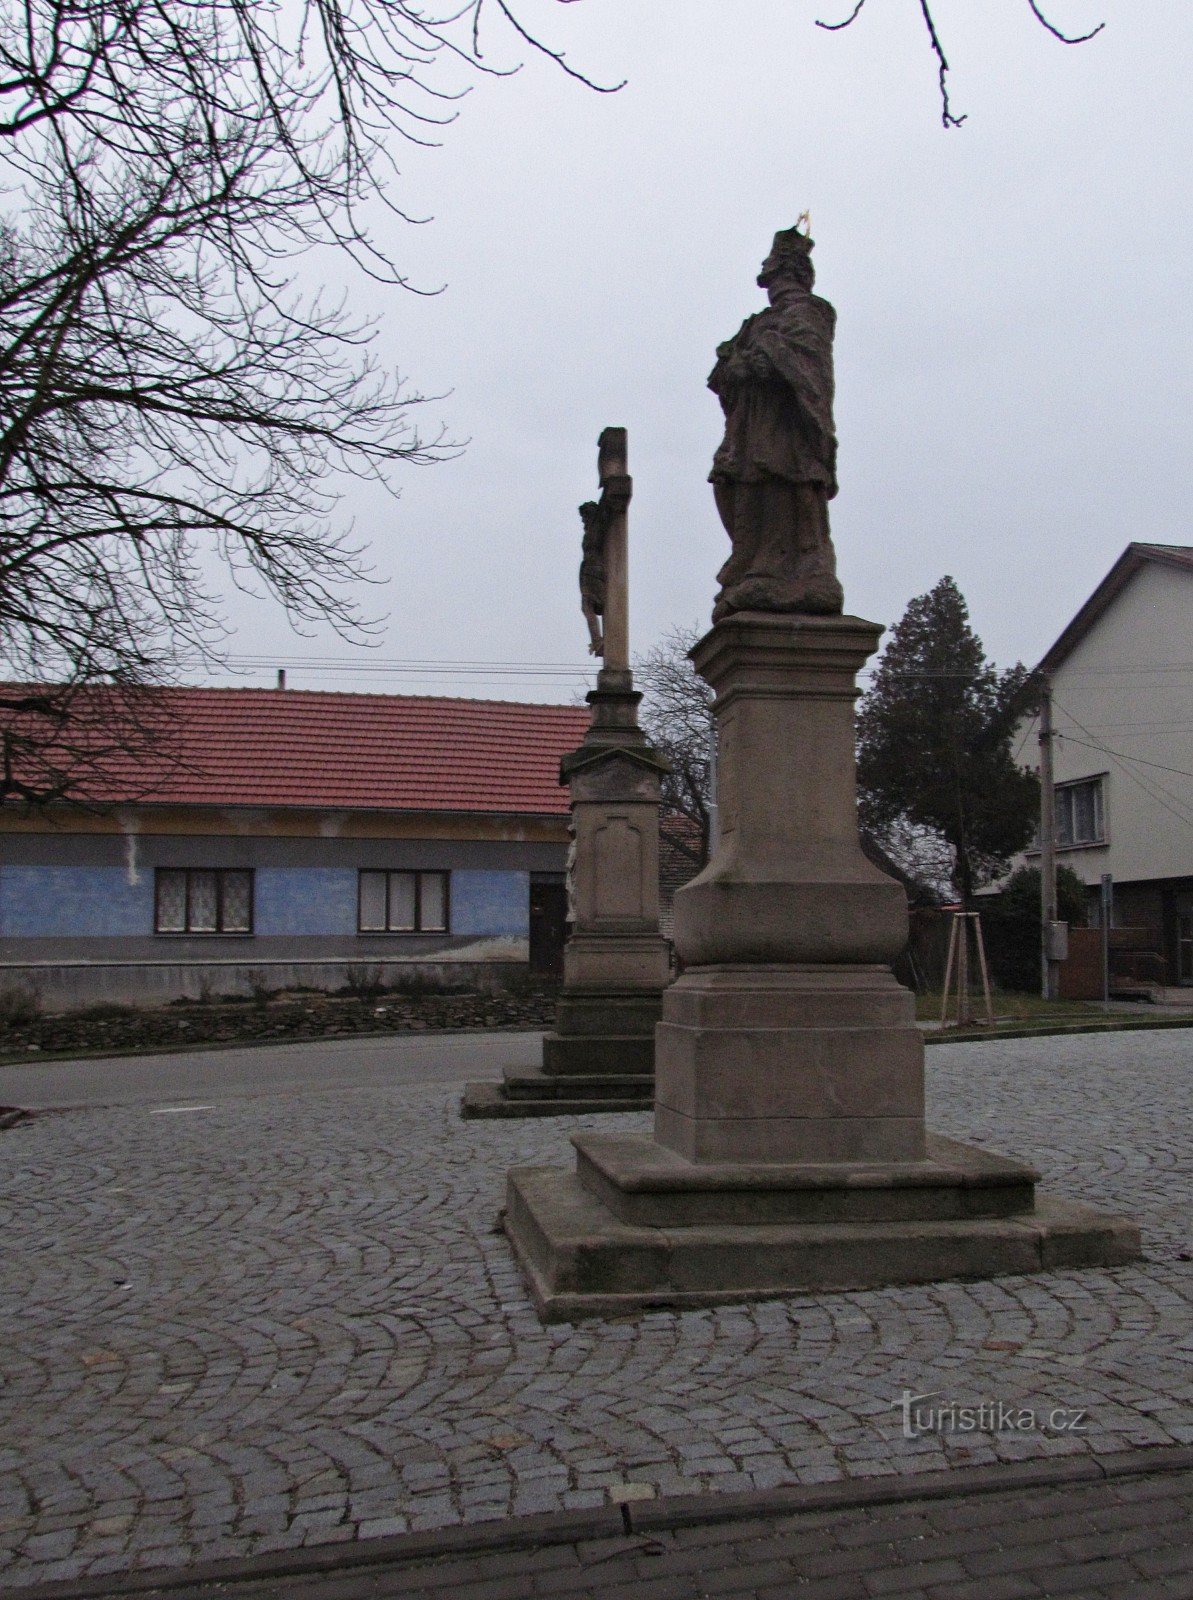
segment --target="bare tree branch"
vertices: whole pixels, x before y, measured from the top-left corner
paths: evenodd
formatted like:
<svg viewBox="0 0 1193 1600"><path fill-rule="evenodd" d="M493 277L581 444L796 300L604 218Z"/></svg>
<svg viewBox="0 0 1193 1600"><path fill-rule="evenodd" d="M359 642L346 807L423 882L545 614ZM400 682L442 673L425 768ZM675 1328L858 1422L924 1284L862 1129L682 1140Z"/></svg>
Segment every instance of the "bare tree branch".
<svg viewBox="0 0 1193 1600"><path fill-rule="evenodd" d="M661 835L679 854L701 866L708 860L711 828L712 748L710 710L713 693L696 673L688 656L699 635L697 628L675 628L652 650L634 661L635 680L642 691L641 722L654 748L669 762L670 770L663 780L663 806L660 822Z"/></svg>
<svg viewBox="0 0 1193 1600"><path fill-rule="evenodd" d="M951 109L947 80L949 71L949 65L943 50L928 0L919 0L921 10L929 36L932 49L938 61L938 79L941 102L942 125L946 128L953 127L960 127L966 119L966 115L956 116Z"/></svg>
<svg viewBox="0 0 1193 1600"><path fill-rule="evenodd" d="M850 26L857 19L868 0L857 0L855 7L848 17L838 23L831 23L821 20L817 20L815 25L827 31L839 31Z"/></svg>
<svg viewBox="0 0 1193 1600"><path fill-rule="evenodd" d="M1105 22L1100 23L1088 32L1074 36L1067 35L1059 29L1046 17L1036 0L1026 0L1036 19L1051 35L1064 44L1078 44L1086 42L1105 29Z"/></svg>
<svg viewBox="0 0 1193 1600"><path fill-rule="evenodd" d="M393 469L453 453L441 431L425 436L415 421L424 402L372 356L375 320L354 318L338 294L298 292L297 281L343 283L346 258L374 281L413 288L366 222L380 199L398 219L411 221L390 191L398 143L433 144L468 86L463 71L498 72L480 59L478 27L485 0L451 0L439 11L416 0L296 0L292 6L262 6L258 0L0 0L0 623L0 659L13 680L61 688L22 690L0 704L0 794L63 795L62 763L103 742L68 737L66 722L113 700L82 694L89 686L154 687L219 649L224 627L208 574L213 554L236 586L273 596L299 626L325 621L353 638L369 635L352 591L370 576L363 547L336 518L344 487L354 477L386 483ZM494 2L516 45L542 51L573 77L590 82L519 20L512 0Z"/></svg>
<svg viewBox="0 0 1193 1600"><path fill-rule="evenodd" d="M966 114L956 115L951 108L948 80L950 69L929 0L918 0L921 12L928 34L931 48L937 63L942 122L944 128L959 127L967 120ZM1055 38L1065 44L1079 44L1087 42L1103 30L1106 23L1100 23L1090 31L1076 36L1067 35L1048 19L1037 0L1027 0L1027 4L1037 21ZM836 24L817 19L816 26L829 31L839 31L853 25L862 11L868 0L858 0L848 16Z"/></svg>
<svg viewBox="0 0 1193 1600"><path fill-rule="evenodd" d="M625 87L626 79L611 85L601 85L567 63L563 51L553 50L526 30L518 20L505 0L496 0L498 10L523 41L539 53L554 61L566 74L599 93L614 93ZM484 0L479 0L476 9L478 23L480 10ZM564 3L574 3L574 0L564 0Z"/></svg>

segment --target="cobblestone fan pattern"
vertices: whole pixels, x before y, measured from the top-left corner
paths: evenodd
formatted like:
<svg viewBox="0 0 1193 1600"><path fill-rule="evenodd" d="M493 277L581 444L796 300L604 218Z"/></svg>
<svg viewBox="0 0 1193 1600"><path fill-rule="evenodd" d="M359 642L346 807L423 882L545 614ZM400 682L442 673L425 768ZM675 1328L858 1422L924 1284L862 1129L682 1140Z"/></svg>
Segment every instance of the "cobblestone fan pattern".
<svg viewBox="0 0 1193 1600"><path fill-rule="evenodd" d="M160 1115L140 1106L45 1114L0 1135L0 1548L0 1582L12 1585L601 1504L610 1496L732 1491L965 1465L1060 1451L1099 1451L1193 1441L1190 1090L1193 1074L1188 1034L1158 1033L942 1046L929 1053L929 1120L940 1131L1036 1161L1050 1188L1141 1219L1146 1261L1128 1268L852 1293L543 1329L495 1223L508 1165L570 1162L573 1126L647 1128L648 1117L461 1123L456 1085L234 1099L192 1114ZM1085 1431L942 1431L904 1439L898 1400L904 1389L963 1404L1086 1411Z"/></svg>

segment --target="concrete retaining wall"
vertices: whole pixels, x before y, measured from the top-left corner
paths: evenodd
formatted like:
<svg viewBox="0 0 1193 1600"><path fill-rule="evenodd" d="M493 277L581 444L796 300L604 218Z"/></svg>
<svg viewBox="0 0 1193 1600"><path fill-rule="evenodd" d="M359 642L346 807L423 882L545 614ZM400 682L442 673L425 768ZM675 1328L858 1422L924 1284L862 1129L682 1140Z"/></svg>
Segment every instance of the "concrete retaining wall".
<svg viewBox="0 0 1193 1600"><path fill-rule="evenodd" d="M528 949L526 941L497 939L472 942L458 951L442 952L437 959L336 960L152 961L126 962L98 960L61 963L0 962L0 991L26 990L49 1012L67 1011L98 1003L158 1005L180 998L201 999L229 995L249 996L264 988L270 991L303 987L334 993L356 982L398 987L417 984L474 990L501 989L512 975L527 971Z"/></svg>

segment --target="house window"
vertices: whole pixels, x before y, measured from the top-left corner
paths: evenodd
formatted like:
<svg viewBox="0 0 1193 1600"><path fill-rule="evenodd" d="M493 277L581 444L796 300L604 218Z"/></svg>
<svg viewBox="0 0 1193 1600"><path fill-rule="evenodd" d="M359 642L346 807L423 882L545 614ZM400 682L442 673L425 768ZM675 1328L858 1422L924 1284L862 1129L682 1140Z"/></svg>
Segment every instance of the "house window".
<svg viewBox="0 0 1193 1600"><path fill-rule="evenodd" d="M403 871L361 870L359 874L359 904L358 927L361 933L428 932L447 932L449 927L449 873L439 871Z"/></svg>
<svg viewBox="0 0 1193 1600"><path fill-rule="evenodd" d="M251 870L235 869L160 868L156 871L155 892L155 932L159 934L243 935L252 934L253 876Z"/></svg>
<svg viewBox="0 0 1193 1600"><path fill-rule="evenodd" d="M1098 778L1057 786L1055 793L1056 839L1059 847L1104 843L1103 779Z"/></svg>

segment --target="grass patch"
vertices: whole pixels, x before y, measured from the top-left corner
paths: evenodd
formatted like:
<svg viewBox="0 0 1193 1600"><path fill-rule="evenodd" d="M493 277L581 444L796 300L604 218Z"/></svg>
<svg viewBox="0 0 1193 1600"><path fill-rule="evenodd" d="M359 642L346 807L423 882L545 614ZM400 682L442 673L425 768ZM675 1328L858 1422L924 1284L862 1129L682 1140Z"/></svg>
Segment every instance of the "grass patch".
<svg viewBox="0 0 1193 1600"><path fill-rule="evenodd" d="M1023 993L992 991L991 999L994 1015L997 1021L1036 1022L1055 1022L1076 1021L1106 1014L1100 1002L1083 1001L1045 1000L1041 996ZM916 995L916 1016L918 1021L940 1022L943 998L940 993L927 992ZM974 1015L985 1019L985 1003L983 995L975 994L970 1001ZM955 997L950 997L950 1016L955 1016L956 1004Z"/></svg>

